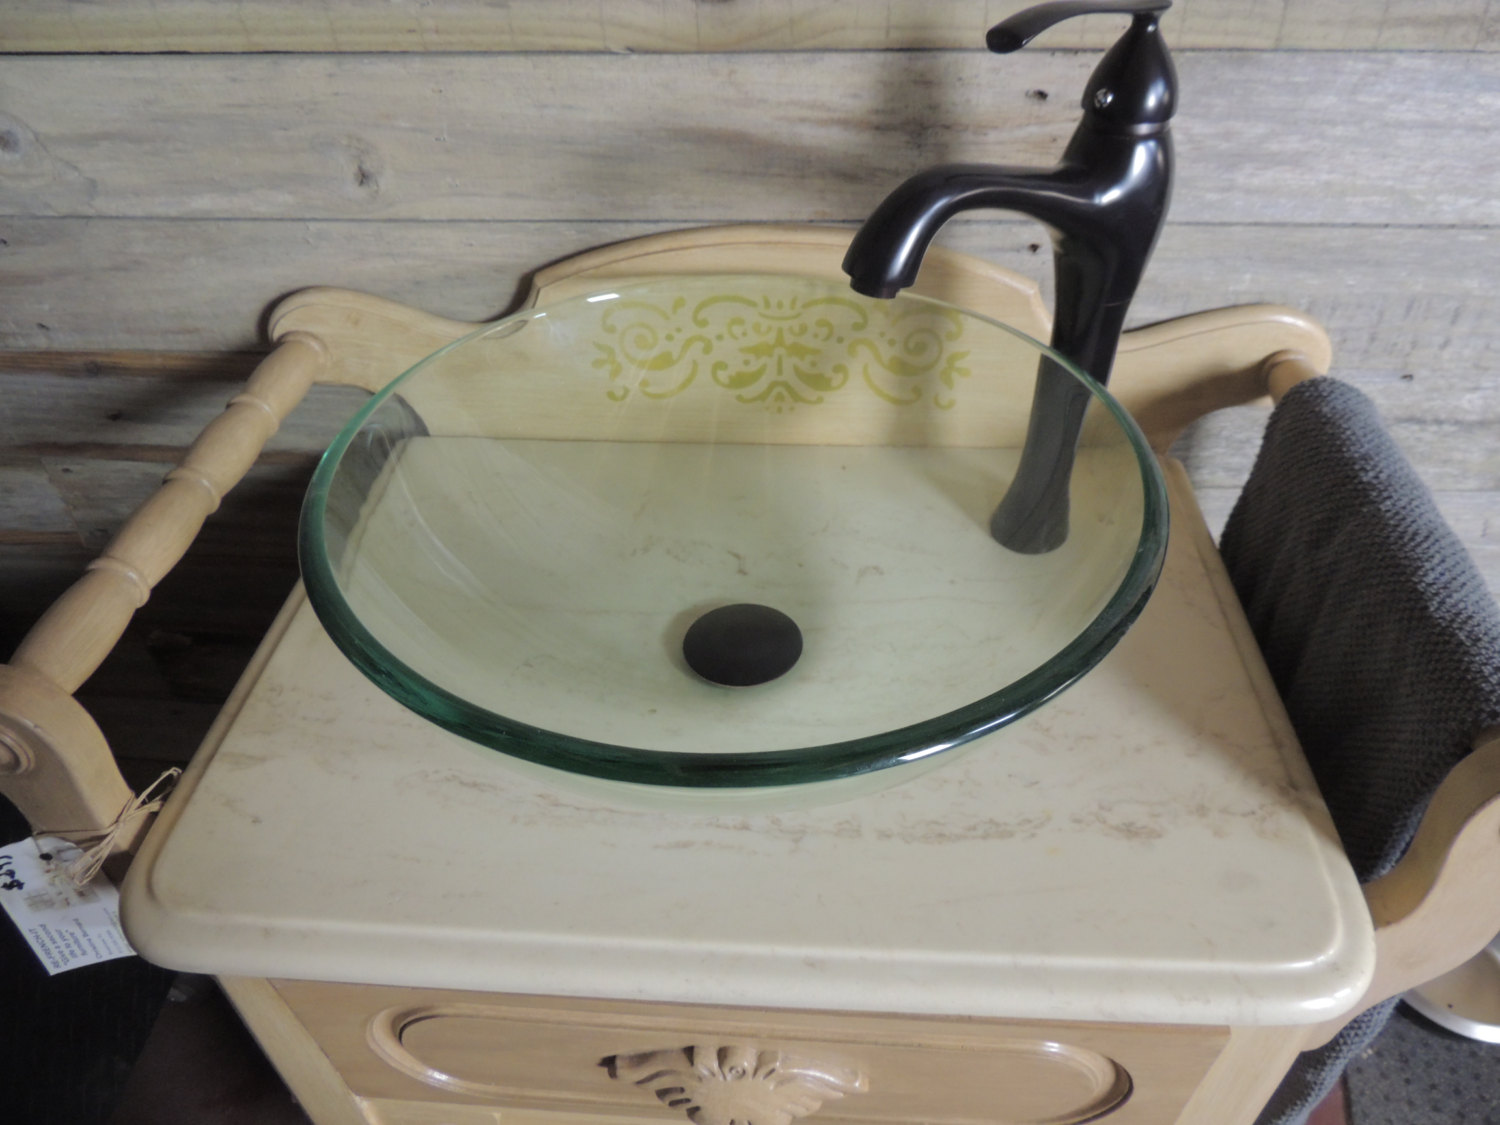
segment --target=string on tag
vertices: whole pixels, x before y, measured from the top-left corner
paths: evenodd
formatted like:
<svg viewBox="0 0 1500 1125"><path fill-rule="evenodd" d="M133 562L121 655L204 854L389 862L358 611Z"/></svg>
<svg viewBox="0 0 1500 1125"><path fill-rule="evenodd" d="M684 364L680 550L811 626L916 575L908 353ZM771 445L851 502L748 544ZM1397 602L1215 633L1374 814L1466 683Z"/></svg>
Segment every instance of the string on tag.
<svg viewBox="0 0 1500 1125"><path fill-rule="evenodd" d="M160 810L182 772L177 766L163 772L156 780L129 800L111 824L105 829L44 830L34 833L34 837L53 836L68 839L80 846L86 846L84 851L65 865L63 872L74 886L83 887L94 879L113 850L116 840L132 831L140 820Z"/></svg>

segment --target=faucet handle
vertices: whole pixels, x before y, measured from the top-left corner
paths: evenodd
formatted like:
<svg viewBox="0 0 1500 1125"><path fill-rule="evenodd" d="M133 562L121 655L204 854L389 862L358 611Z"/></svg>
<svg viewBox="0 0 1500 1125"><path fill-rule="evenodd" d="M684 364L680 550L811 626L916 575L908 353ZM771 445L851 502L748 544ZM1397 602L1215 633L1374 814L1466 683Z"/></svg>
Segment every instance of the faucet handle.
<svg viewBox="0 0 1500 1125"><path fill-rule="evenodd" d="M1171 0L1052 0L1014 13L988 31L985 42L993 53L1010 53L1020 49L1043 31L1059 22L1076 16L1104 14L1158 15L1171 7Z"/></svg>
<svg viewBox="0 0 1500 1125"><path fill-rule="evenodd" d="M1171 6L1171 0L1053 0L1013 14L987 31L986 44L993 53L1009 53L1020 49L1044 30L1065 19L1092 14L1128 14L1135 17L1126 33L1112 46L1092 75L1083 93L1084 125L1100 132L1142 135L1160 132L1172 116L1176 99L1176 71L1158 28L1158 16Z"/></svg>

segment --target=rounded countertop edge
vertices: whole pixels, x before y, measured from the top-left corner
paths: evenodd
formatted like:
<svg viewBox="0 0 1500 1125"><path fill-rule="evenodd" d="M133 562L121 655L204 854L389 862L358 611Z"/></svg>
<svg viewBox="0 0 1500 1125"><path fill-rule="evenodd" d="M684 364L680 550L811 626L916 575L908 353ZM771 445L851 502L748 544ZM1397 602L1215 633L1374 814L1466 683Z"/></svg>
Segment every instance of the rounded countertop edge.
<svg viewBox="0 0 1500 1125"><path fill-rule="evenodd" d="M1350 1011L1363 994L1374 970L1373 939L1309 962L1282 966L1202 966L1192 969L1057 965L951 958L847 959L843 964L793 948L770 953L739 949L712 955L626 942L612 949L607 968L596 959L560 956L570 943L514 941L494 943L445 942L435 933L340 934L260 925L242 918L232 934L202 916L162 909L148 893L130 896L122 915L128 938L145 959L174 970L215 975L420 989L456 990L478 994L893 1015L1175 1026L1286 1027L1321 1024ZM392 957L393 949L404 944L409 955Z"/></svg>

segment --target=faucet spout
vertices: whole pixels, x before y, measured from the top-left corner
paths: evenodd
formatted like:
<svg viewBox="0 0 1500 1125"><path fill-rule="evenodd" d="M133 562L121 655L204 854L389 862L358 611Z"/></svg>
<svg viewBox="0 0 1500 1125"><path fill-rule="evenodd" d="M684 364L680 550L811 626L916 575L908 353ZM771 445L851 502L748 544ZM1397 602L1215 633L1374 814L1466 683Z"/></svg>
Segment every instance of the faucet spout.
<svg viewBox="0 0 1500 1125"><path fill-rule="evenodd" d="M1115 133L1096 129L1085 119L1069 144L1060 163L1049 169L966 163L938 165L912 175L881 202L853 237L842 264L856 292L887 299L915 282L925 251L940 228L957 214L973 209L998 209L1019 212L1039 221L1049 232L1054 249L1055 305L1051 346L1100 383L1107 382L1124 317L1153 248L1169 204L1173 153L1165 123L1146 133Z"/></svg>
<svg viewBox="0 0 1500 1125"><path fill-rule="evenodd" d="M915 283L925 251L940 228L951 218L965 210L990 208L1024 211L1051 227L1075 208L1080 179L1076 169L1061 165L1050 170L967 163L938 165L912 175L880 203L851 241L843 265L855 291L886 300Z"/></svg>

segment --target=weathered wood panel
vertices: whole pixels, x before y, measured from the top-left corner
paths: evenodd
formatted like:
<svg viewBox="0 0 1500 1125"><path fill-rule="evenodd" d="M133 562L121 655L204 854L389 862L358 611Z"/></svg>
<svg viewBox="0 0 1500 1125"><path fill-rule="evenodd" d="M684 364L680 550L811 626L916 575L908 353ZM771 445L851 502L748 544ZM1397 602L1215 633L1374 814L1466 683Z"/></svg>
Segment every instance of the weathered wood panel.
<svg viewBox="0 0 1500 1125"><path fill-rule="evenodd" d="M0 464L0 547L21 543L53 543L66 544L76 541L76 527L66 505L44 467L41 463Z"/></svg>
<svg viewBox="0 0 1500 1125"><path fill-rule="evenodd" d="M317 285L335 285L377 293L435 313L468 320L491 319L513 304L522 278L547 261L612 240L671 228L682 224L557 224L346 222L226 222L191 220L92 220L16 218L0 221L0 349L246 350L262 346L258 322L270 304L291 291Z"/></svg>
<svg viewBox="0 0 1500 1125"><path fill-rule="evenodd" d="M21 52L492 51L685 51L955 48L975 46L986 27L1027 4L1025 0L864 0L835 5L824 0L622 0L442 0L322 0L316 5L297 0L122 0L85 4L70 0L3 0L0 4L0 50ZM1344 48L1494 50L1500 42L1500 29L1486 0L1179 0L1163 21L1168 40L1181 47L1325 49ZM1117 20L1088 20L1048 33L1052 46L1102 45L1120 30Z"/></svg>
<svg viewBox="0 0 1500 1125"><path fill-rule="evenodd" d="M91 353L0 353L0 444L9 458L104 458L158 463L164 472L242 386L261 354ZM299 464L319 455L339 429L365 401L364 391L347 387L316 387L268 441L261 464Z"/></svg>
<svg viewBox="0 0 1500 1125"><path fill-rule="evenodd" d="M454 318L482 320L504 311L535 267L596 245L683 225L629 223L230 222L133 220L15 219L0 221L0 293L0 348L236 351L260 348L259 319L270 304L290 290L317 283L361 289ZM1341 368L1418 376L1414 389L1440 407L1445 402L1476 413L1496 393L1490 375L1500 370L1500 317L1496 316L1495 262L1500 261L1500 228L1379 228L1169 223L1133 307L1136 324L1216 306L1266 301L1297 306L1319 318L1334 334L1336 362ZM980 221L950 225L943 242L1050 283L1049 251L1041 227L1019 222ZM24 407L0 402L0 438L10 415Z"/></svg>
<svg viewBox="0 0 1500 1125"><path fill-rule="evenodd" d="M11 58L0 77L0 214L191 218L649 221L854 220L863 217L895 182L922 166L954 158L1046 165L1056 160L1077 116L1076 99L1094 60L1088 53L1029 51L999 59L980 52L915 51L745 55L71 56ZM1396 225L1500 223L1500 148L1483 142L1500 111L1500 53L1208 52L1178 52L1182 104L1175 126L1180 157L1175 220Z"/></svg>
<svg viewBox="0 0 1500 1125"><path fill-rule="evenodd" d="M1497 390L1493 377L1475 377L1475 388L1491 398L1483 414L1467 415L1461 407L1444 404L1389 380L1335 371L1372 397L1395 441L1429 487L1440 490L1488 490L1497 496L1492 502L1500 515L1500 412L1496 408ZM1227 412L1201 420L1182 440L1177 452L1188 466L1196 487L1238 487L1247 477L1259 446L1263 420L1248 413Z"/></svg>

